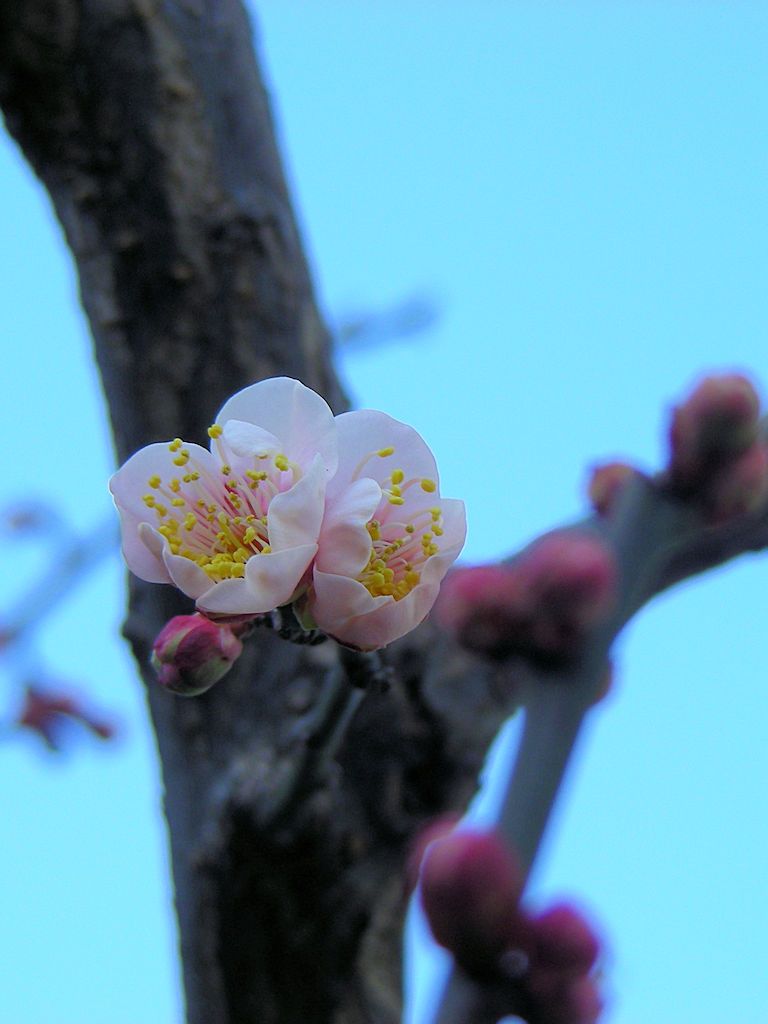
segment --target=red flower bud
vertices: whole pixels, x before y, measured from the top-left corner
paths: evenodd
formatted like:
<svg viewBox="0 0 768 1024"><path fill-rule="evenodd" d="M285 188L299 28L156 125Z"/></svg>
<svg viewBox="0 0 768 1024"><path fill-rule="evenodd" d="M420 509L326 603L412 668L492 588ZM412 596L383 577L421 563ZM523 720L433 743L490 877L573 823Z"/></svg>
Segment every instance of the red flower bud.
<svg viewBox="0 0 768 1024"><path fill-rule="evenodd" d="M557 904L533 919L536 948L536 962L549 968L565 969L576 974L587 974L595 964L600 950L600 943L595 933L582 914L568 904Z"/></svg>
<svg viewBox="0 0 768 1024"><path fill-rule="evenodd" d="M177 616L168 622L155 640L151 660L162 686L170 692L184 696L196 696L208 690L226 674L242 651L242 643L230 625L218 625L199 613Z"/></svg>
<svg viewBox="0 0 768 1024"><path fill-rule="evenodd" d="M565 531L544 536L512 563L455 570L446 580L437 609L438 618L463 646L492 658L501 659L516 655L527 657L545 666L556 667L566 663L577 654L584 632L610 611L615 591L615 564L611 552L599 538L591 534Z"/></svg>
<svg viewBox="0 0 768 1024"><path fill-rule="evenodd" d="M703 503L710 520L719 523L748 513L762 504L768 494L768 452L763 444L758 441L734 461L721 469L713 478L705 489Z"/></svg>
<svg viewBox="0 0 768 1024"><path fill-rule="evenodd" d="M478 973L496 971L500 955L511 946L527 943L527 923L520 913L518 905L523 883L522 872L508 848L496 834L466 831L454 833L433 843L426 853L421 874L421 900L436 941L453 953L457 961L469 972Z"/></svg>
<svg viewBox="0 0 768 1024"><path fill-rule="evenodd" d="M443 838L454 831L460 820L460 815L450 811L428 823L415 837L410 847L406 861L405 872L406 888L409 893L417 886L422 863L429 846L435 841Z"/></svg>
<svg viewBox="0 0 768 1024"><path fill-rule="evenodd" d="M612 554L603 542L595 536L568 531L547 535L537 542L521 560L520 571L525 585L539 609L569 620L574 626L586 627L598 621L609 609L614 595L615 583L615 564Z"/></svg>
<svg viewBox="0 0 768 1024"><path fill-rule="evenodd" d="M757 439L760 402L756 390L749 380L739 374L704 378L687 399L673 411L669 435L670 441L670 457L668 480L671 489L682 496L692 496L710 481L716 469L748 450Z"/></svg>

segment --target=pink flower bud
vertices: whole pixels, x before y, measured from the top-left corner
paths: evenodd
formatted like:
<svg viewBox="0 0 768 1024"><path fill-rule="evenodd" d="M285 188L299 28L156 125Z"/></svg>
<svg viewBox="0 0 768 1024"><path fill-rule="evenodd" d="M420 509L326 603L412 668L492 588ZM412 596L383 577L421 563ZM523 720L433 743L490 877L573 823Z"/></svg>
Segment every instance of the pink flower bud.
<svg viewBox="0 0 768 1024"><path fill-rule="evenodd" d="M594 467L588 486L588 497L596 512L602 516L609 514L615 504L617 497L631 477L639 472L631 466L621 462L613 462L607 464Z"/></svg>
<svg viewBox="0 0 768 1024"><path fill-rule="evenodd" d="M595 964L600 950L600 943L594 931L581 913L568 904L557 904L533 919L536 949L536 962L549 968L562 969L578 974L587 974Z"/></svg>
<svg viewBox="0 0 768 1024"><path fill-rule="evenodd" d="M520 563L521 575L538 608L567 619L576 627L587 627L598 621L610 608L614 595L616 576L614 559L606 545L596 536L567 531L547 535L534 545Z"/></svg>
<svg viewBox="0 0 768 1024"><path fill-rule="evenodd" d="M761 505L768 495L768 450L759 440L734 461L717 472L704 490L703 503L709 519L717 524L748 513Z"/></svg>
<svg viewBox="0 0 768 1024"><path fill-rule="evenodd" d="M510 638L523 614L524 597L518 576L512 566L501 564L459 568L450 573L443 584L436 609L437 620L446 630L454 635L460 644L470 650L493 657L505 657L509 652Z"/></svg>
<svg viewBox="0 0 768 1024"><path fill-rule="evenodd" d="M406 861L405 872L406 890L410 893L417 886L422 863L430 844L451 834L460 821L460 816L454 812L450 812L431 821L417 834L410 847Z"/></svg>
<svg viewBox="0 0 768 1024"><path fill-rule="evenodd" d="M421 871L421 897L423 906L436 940L453 953L457 961L469 972L479 973L496 971L500 954L511 946L527 943L527 922L518 909L523 880L522 872L508 848L495 833L454 832L450 836L435 841L428 849Z"/></svg>
<svg viewBox="0 0 768 1024"><path fill-rule="evenodd" d="M757 438L760 403L756 390L749 380L738 374L704 378L687 399L674 410L669 434L670 444L669 484L673 491L684 496L692 495L708 482L716 468L748 450Z"/></svg>
<svg viewBox="0 0 768 1024"><path fill-rule="evenodd" d="M231 626L218 624L198 613L189 615L176 616L167 623L155 640L151 660L162 686L170 692L184 696L196 696L206 691L222 678L229 670L242 651L242 643Z"/></svg>
<svg viewBox="0 0 768 1024"><path fill-rule="evenodd" d="M599 538L591 534L565 531L544 536L512 563L477 567L457 570L446 579L437 611L438 619L466 648L499 660L516 655L553 667L563 664L576 655L585 631L610 611L615 592L616 572L612 553Z"/></svg>

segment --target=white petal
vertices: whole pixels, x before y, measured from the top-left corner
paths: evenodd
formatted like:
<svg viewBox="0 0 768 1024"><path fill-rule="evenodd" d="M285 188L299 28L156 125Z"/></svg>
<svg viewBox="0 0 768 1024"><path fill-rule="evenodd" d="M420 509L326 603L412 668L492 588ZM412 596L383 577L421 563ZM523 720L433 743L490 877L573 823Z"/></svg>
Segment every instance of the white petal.
<svg viewBox="0 0 768 1024"><path fill-rule="evenodd" d="M310 596L309 604L311 612L320 628L335 635L335 630L342 627L349 619L362 615L366 615L382 604L393 600L387 597L374 598L360 582L345 576L319 571L316 566L313 571L313 586Z"/></svg>
<svg viewBox="0 0 768 1024"><path fill-rule="evenodd" d="M305 545L288 550L253 556L246 564L245 578L240 580L225 580L213 587L200 597L197 604L201 611L228 615L257 614L269 611L290 601L316 551L316 545Z"/></svg>
<svg viewBox="0 0 768 1024"><path fill-rule="evenodd" d="M371 410L359 410L336 416L339 450L339 468L329 491L333 491L349 483L355 473L360 477L371 477L382 484L395 468L403 470L406 478L427 478L439 484L436 464L430 449L415 429L383 413ZM374 453L394 447L393 455L381 457ZM361 468L361 462L374 452ZM424 493L420 492L420 500L424 501Z"/></svg>
<svg viewBox="0 0 768 1024"><path fill-rule="evenodd" d="M153 583L172 583L162 558L163 537L149 524L140 522L127 510L119 507L122 539L122 552L126 563L131 572L142 580ZM150 534L157 538L157 543L150 542Z"/></svg>
<svg viewBox="0 0 768 1024"><path fill-rule="evenodd" d="M321 457L317 455L303 477L290 489L275 496L270 503L268 511L269 533L270 545L273 551L285 550L306 544L316 545L323 516L326 481L324 465Z"/></svg>
<svg viewBox="0 0 768 1024"><path fill-rule="evenodd" d="M373 515L381 499L381 487L371 478L362 478L340 491L334 499L328 502L321 532L316 563L318 569L326 572L355 577L362 571L370 557L372 543L366 525Z"/></svg>
<svg viewBox="0 0 768 1024"><path fill-rule="evenodd" d="M158 494L149 485L149 479L157 474L166 485L172 479L184 471L174 463L177 453L169 451L168 443L154 443L136 452L110 479L109 487L120 515L123 553L130 570L140 578L150 582L173 582L163 560L164 541L156 529L157 515L143 502L143 496L148 493ZM183 446L197 466L212 473L218 473L218 463L206 448L193 444ZM158 501L165 502L165 496L158 495Z"/></svg>
<svg viewBox="0 0 768 1024"><path fill-rule="evenodd" d="M268 431L254 424L238 420L230 419L223 424L223 439L226 446L236 455L242 457L249 457L263 455L269 455L281 452L282 448L281 441Z"/></svg>
<svg viewBox="0 0 768 1024"><path fill-rule="evenodd" d="M210 577L193 560L179 555L173 555L166 546L163 556L164 561L173 582L181 591L191 598L196 599L206 592L213 585Z"/></svg>
<svg viewBox="0 0 768 1024"><path fill-rule="evenodd" d="M333 415L328 405L318 394L292 378L279 377L261 381L241 391L228 400L219 412L216 421L223 425L229 420L237 420L254 424L278 438L282 444L282 452L291 460L303 466L309 465L317 453L321 454L328 477L335 472L337 464L336 430Z"/></svg>

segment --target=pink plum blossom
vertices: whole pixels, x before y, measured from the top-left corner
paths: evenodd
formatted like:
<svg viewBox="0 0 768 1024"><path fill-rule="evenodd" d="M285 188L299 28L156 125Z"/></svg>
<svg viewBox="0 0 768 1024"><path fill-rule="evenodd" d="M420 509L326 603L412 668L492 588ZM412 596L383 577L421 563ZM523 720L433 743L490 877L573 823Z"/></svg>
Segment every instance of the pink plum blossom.
<svg viewBox="0 0 768 1024"><path fill-rule="evenodd" d="M406 634L423 620L435 602L442 579L464 545L466 530L464 502L440 497L437 469L430 449L415 430L381 412L362 410L336 416L339 454L338 470L328 485L325 514L313 571L313 581L304 603L310 621L343 644L363 650L377 649Z"/></svg>
<svg viewBox="0 0 768 1024"><path fill-rule="evenodd" d="M135 453L110 480L110 487L121 518L123 551L129 569L148 582L171 583L195 600L199 610L210 616L225 618L264 613L291 601L302 586L316 552L323 515L326 484L337 468L336 429L332 412L321 397L297 381L286 377L264 380L242 390L226 402L210 428L211 450L175 439L170 442L152 444Z"/></svg>

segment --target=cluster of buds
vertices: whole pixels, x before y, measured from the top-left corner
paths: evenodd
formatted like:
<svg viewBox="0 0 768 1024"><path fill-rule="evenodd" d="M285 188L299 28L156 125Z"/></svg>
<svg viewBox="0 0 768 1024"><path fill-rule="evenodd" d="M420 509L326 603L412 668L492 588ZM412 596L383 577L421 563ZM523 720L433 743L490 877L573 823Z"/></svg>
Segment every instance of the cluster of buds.
<svg viewBox="0 0 768 1024"><path fill-rule="evenodd" d="M558 668L568 664L577 656L587 630L600 621L612 608L617 572L612 553L597 536L583 532L563 531L542 537L512 562L456 569L445 581L437 609L439 622L466 648L496 660L522 655L541 667Z"/></svg>
<svg viewBox="0 0 768 1024"><path fill-rule="evenodd" d="M559 904L539 914L530 914L519 904L523 885L522 871L510 851L494 832L457 832L433 842L428 848L421 870L421 900L435 939L452 953L458 965L497 1001L502 1001L504 1013L515 1013L530 1021L545 1021L549 1024L595 1024L603 1007L593 971L601 948L594 932L581 914L567 904Z"/></svg>
<svg viewBox="0 0 768 1024"><path fill-rule="evenodd" d="M674 409L669 433L670 462L662 481L668 491L679 497L696 502L712 522L722 522L753 510L768 496L768 453L759 428L760 400L751 382L740 374L704 378L687 399Z"/></svg>
<svg viewBox="0 0 768 1024"><path fill-rule="evenodd" d="M79 699L68 693L57 691L48 691L29 684L25 690L24 701L16 719L16 726L30 731L38 735L51 751L61 751L64 732L71 723L78 723L99 739L104 740L112 739L115 733L114 724L88 710Z"/></svg>
<svg viewBox="0 0 768 1024"><path fill-rule="evenodd" d="M196 696L205 692L224 677L242 652L243 646L240 636L244 628L233 624L218 624L198 613L173 617L163 628L154 642L151 660L161 685L168 691L181 696Z"/></svg>

